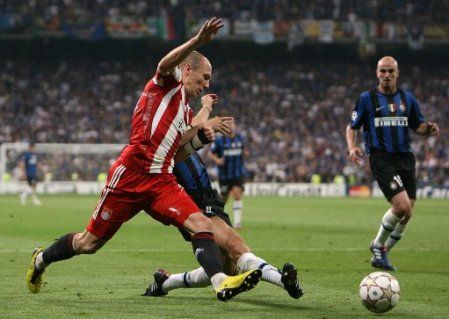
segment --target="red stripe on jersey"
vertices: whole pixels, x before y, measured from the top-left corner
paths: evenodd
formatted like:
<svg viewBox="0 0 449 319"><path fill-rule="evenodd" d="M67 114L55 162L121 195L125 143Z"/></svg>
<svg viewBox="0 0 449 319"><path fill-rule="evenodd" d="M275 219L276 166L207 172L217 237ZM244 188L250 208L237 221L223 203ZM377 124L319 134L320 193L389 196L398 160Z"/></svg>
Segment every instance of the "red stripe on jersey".
<svg viewBox="0 0 449 319"><path fill-rule="evenodd" d="M164 139L171 138L167 134L175 119L178 114L181 95L179 91L172 99L169 104L169 105L161 118L153 135L151 138L152 143L149 150L152 154L156 154L160 146ZM174 146L176 151L179 146L179 141L181 137L181 133L176 130L176 136L170 146L166 151L165 157L163 161L163 168L165 167L166 163L171 164L171 159L173 158L174 154L169 155L170 148L171 150ZM150 167L151 171L151 169L151 162ZM154 161L154 155L153 158Z"/></svg>
<svg viewBox="0 0 449 319"><path fill-rule="evenodd" d="M181 134L178 134L175 141L172 146L168 152L167 156L165 158L164 165L163 163L162 173L172 173L169 171L169 167L173 164L171 162L179 147L179 143L181 139Z"/></svg>
<svg viewBox="0 0 449 319"><path fill-rule="evenodd" d="M168 172L171 165L174 154L178 147L181 136L181 132L173 129L169 130L177 116L181 116L181 122L185 118L187 111L184 110L178 115L179 106L182 99L182 93L181 74L179 69L176 69L174 73L167 76L162 76L158 73L147 83L138 101L133 115L130 140L130 144L123 151L121 155L124 165L131 169L147 173L150 172L158 173L162 167L164 171ZM161 106L161 103L167 102L165 111ZM187 105L186 109L190 109ZM153 165L154 170L151 171Z"/></svg>
<svg viewBox="0 0 449 319"><path fill-rule="evenodd" d="M130 144L149 144L149 139L148 139L151 128L152 119L164 96L164 91L159 89L160 88L151 81L149 81L146 85L144 90L141 95L135 109L132 120L132 125L131 129Z"/></svg>

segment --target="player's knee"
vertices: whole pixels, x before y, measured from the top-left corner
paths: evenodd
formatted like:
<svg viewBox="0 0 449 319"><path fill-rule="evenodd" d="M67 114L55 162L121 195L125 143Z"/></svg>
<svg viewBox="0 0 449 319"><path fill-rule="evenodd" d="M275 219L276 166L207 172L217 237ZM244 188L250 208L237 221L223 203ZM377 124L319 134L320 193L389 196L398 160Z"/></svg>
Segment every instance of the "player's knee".
<svg viewBox="0 0 449 319"><path fill-rule="evenodd" d="M399 211L400 216L410 218L412 210L412 205L410 201L408 200L403 200L405 201L401 201L395 205L395 209L398 213Z"/></svg>
<svg viewBox="0 0 449 319"><path fill-rule="evenodd" d="M83 243L78 249L80 254L93 254L97 252L97 251L103 246L97 243Z"/></svg>
<svg viewBox="0 0 449 319"><path fill-rule="evenodd" d="M241 200L243 196L243 189L241 187L237 186L236 185L233 189L233 196L235 200Z"/></svg>
<svg viewBox="0 0 449 319"><path fill-rule="evenodd" d="M85 236L81 236L76 239L75 240L74 244L75 252L78 254L93 254L99 250L103 245L99 240L92 240L92 239Z"/></svg>
<svg viewBox="0 0 449 319"><path fill-rule="evenodd" d="M208 232L213 233L213 225L209 218L208 218L201 213L194 213L196 214L191 214L184 224L184 226L188 229L190 229L193 233L202 232Z"/></svg>
<svg viewBox="0 0 449 319"><path fill-rule="evenodd" d="M250 251L249 247L245 244L244 240L237 234L233 235L235 236L229 236L227 242L227 250L230 258L235 262L237 262L240 257L241 256L245 253L250 252Z"/></svg>

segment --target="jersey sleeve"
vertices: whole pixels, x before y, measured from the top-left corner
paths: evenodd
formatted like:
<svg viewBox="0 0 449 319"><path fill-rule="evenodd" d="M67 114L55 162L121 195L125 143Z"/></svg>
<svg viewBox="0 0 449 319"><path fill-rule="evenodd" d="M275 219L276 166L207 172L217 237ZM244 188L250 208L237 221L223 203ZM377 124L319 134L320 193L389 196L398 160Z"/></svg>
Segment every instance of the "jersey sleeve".
<svg viewBox="0 0 449 319"><path fill-rule="evenodd" d="M424 122L424 118L420 110L419 104L415 96L411 94L411 98L410 111L409 115L408 120L409 127L413 130L416 130L420 125L420 124Z"/></svg>
<svg viewBox="0 0 449 319"><path fill-rule="evenodd" d="M362 94L358 99L351 115L351 120L349 124L351 128L351 129L358 130L363 124L366 118L367 114L367 102L366 95Z"/></svg>
<svg viewBox="0 0 449 319"><path fill-rule="evenodd" d="M153 81L157 86L167 88L171 88L175 87L181 83L182 79L182 73L180 68L179 67L175 67L171 73L167 75L163 75L157 71L153 78Z"/></svg>

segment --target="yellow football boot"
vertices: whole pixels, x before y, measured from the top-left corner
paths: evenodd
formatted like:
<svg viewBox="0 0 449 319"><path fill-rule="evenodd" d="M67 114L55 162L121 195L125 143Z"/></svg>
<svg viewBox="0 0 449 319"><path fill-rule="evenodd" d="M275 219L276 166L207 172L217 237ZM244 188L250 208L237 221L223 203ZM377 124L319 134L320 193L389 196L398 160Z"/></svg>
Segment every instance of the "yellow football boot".
<svg viewBox="0 0 449 319"><path fill-rule="evenodd" d="M29 291L33 293L38 293L42 287L43 284L42 279L42 274L44 273L45 269L40 271L37 270L35 264L36 258L38 254L44 250L42 247L37 247L33 252L31 262L28 271L27 270L26 280L28 287Z"/></svg>
<svg viewBox="0 0 449 319"><path fill-rule="evenodd" d="M220 285L215 291L217 298L222 301L226 301L231 299L237 295L242 292L247 291L255 287L261 278L262 272L259 268L254 270L251 270L239 275L227 277Z"/></svg>

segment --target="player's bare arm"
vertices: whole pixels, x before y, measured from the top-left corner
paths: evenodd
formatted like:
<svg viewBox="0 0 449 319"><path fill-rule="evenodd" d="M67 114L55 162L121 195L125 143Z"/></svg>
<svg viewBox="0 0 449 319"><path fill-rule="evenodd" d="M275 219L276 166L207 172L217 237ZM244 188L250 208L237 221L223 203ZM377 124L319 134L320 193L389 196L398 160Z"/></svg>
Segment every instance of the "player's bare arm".
<svg viewBox="0 0 449 319"><path fill-rule="evenodd" d="M356 139L357 131L353 130L349 124L346 129L346 138L350 160L357 165L360 166L362 165L363 152L362 151L356 144Z"/></svg>
<svg viewBox="0 0 449 319"><path fill-rule="evenodd" d="M197 34L192 38L180 46L179 46L170 52L159 62L158 67L158 72L163 75L167 75L171 73L175 67L179 65L188 55L199 47L213 40L219 29L223 27L222 20L218 18L214 17L205 22Z"/></svg>
<svg viewBox="0 0 449 319"><path fill-rule="evenodd" d="M198 135L200 131L204 131L205 136L210 139L209 143L214 141L215 139L215 135L213 129L205 122L201 123L200 123L193 127L190 127L183 135L180 141L179 146L181 147L185 145L193 139Z"/></svg>
<svg viewBox="0 0 449 319"><path fill-rule="evenodd" d="M416 134L427 137L439 135L439 127L437 123L433 122L424 122L420 124L420 125L415 131Z"/></svg>
<svg viewBox="0 0 449 319"><path fill-rule="evenodd" d="M224 165L224 159L223 157L219 157L215 154L211 152L210 153L209 151L208 156L215 164L220 166Z"/></svg>
<svg viewBox="0 0 449 319"><path fill-rule="evenodd" d="M181 147L185 145L197 136L201 130L207 130L209 139L209 134L211 135L208 144L215 140L215 132L221 133L225 135L230 135L232 128L232 124L234 121L234 117L215 117L209 120L202 122L191 128L184 134L180 142ZM209 129L211 129L212 134L210 134Z"/></svg>
<svg viewBox="0 0 449 319"><path fill-rule="evenodd" d="M218 103L218 95L214 94L207 94L202 97L201 100L202 107L195 116L192 120L191 126L195 126L200 123L205 122L208 120L209 116L212 111L214 106Z"/></svg>

